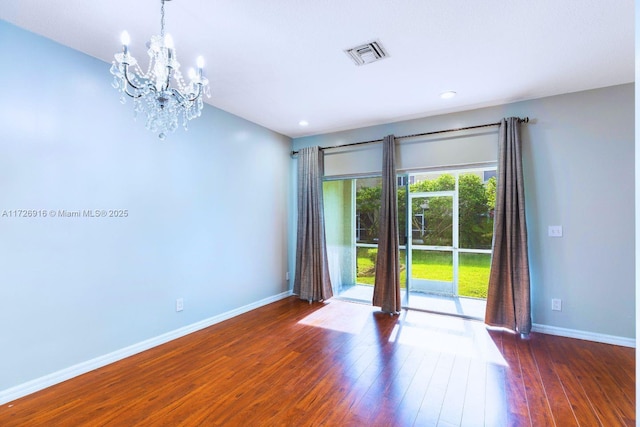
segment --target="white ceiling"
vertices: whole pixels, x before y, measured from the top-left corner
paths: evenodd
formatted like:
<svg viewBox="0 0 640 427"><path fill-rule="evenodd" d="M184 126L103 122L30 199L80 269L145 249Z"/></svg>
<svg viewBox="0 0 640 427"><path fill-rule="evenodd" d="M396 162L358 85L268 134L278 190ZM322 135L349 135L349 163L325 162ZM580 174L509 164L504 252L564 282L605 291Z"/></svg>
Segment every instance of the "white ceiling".
<svg viewBox="0 0 640 427"><path fill-rule="evenodd" d="M210 104L291 137L323 133L607 86L634 82L634 0L275 0L174 0L166 2L166 28L173 35L179 60L185 69L195 65L195 57L202 54L206 61L205 72L211 82L212 96ZM151 35L159 33L160 0L0 0L0 18L108 62L120 48L119 33L126 28L132 37L131 52L141 61L146 56L144 45ZM342 50L378 38L391 56L387 59L357 68ZM439 99L440 92L453 89L459 95L449 100ZM105 84L111 84L109 67L105 65ZM297 124L302 119L310 121L305 129Z"/></svg>

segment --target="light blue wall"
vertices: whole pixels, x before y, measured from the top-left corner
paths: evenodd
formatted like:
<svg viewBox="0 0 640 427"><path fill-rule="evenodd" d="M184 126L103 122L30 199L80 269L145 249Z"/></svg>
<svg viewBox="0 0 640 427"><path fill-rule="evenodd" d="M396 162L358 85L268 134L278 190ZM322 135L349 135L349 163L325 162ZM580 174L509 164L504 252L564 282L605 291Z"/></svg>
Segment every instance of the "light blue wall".
<svg viewBox="0 0 640 427"><path fill-rule="evenodd" d="M532 286L532 315L535 324L635 339L634 155L634 84L629 84L505 105L376 126L348 131L294 139L294 150L311 145L330 146L353 142L379 139L388 134L405 135L495 122L506 116L529 116L533 122L523 126L523 157L525 176ZM548 225L563 225L564 238L551 238L546 235ZM551 298L562 298L562 312L551 311ZM352 165L354 171L360 171L363 166L356 161Z"/></svg>
<svg viewBox="0 0 640 427"><path fill-rule="evenodd" d="M635 153L635 222L636 226L635 235L635 248L636 252L635 265L636 271L635 284L636 290L640 288L640 278L637 273L640 268L640 87L636 86L635 89ZM640 31L636 30L635 35L635 62L636 60L635 75L636 81L640 81ZM640 304L640 293L636 291L635 299L636 305L636 330L640 329L640 313L637 308ZM640 28L640 7L635 7L635 21L636 29ZM636 376L640 369L640 350L636 346ZM640 387L636 387L636 402L640 401Z"/></svg>
<svg viewBox="0 0 640 427"><path fill-rule="evenodd" d="M191 122L188 133L180 129L162 142L144 128L144 121L133 122L132 104L120 105L118 92L111 87L110 65L0 21L0 50L8 61L0 70L0 210L35 209L43 210L128 209L128 218L0 218L0 391L202 320L287 291L287 221L289 198L290 138L206 105L202 117ZM175 300L184 297L184 312L175 312Z"/></svg>

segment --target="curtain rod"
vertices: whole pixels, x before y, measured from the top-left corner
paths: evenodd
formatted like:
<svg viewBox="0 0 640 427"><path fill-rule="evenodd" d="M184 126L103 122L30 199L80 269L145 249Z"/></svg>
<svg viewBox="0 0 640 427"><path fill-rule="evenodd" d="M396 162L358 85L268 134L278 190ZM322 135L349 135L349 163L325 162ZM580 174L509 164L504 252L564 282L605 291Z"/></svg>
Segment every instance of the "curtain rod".
<svg viewBox="0 0 640 427"><path fill-rule="evenodd" d="M457 128L413 134L401 136L396 137L396 139L400 139L439 134L473 129L498 126L502 123L500 122ZM360 142L348 143L340 145L327 147L319 147L320 150L324 150L338 148L374 143L382 142L384 139L375 139L377 140L362 141ZM517 119L522 123L529 123L529 118L527 117ZM298 151L292 151L291 154L292 156L298 154Z"/></svg>

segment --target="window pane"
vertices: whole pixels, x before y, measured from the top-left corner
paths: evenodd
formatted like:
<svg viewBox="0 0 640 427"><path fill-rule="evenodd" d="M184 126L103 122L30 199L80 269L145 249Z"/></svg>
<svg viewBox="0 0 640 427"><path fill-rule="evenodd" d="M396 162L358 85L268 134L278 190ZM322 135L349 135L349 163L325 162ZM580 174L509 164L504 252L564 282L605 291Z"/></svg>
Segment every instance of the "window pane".
<svg viewBox="0 0 640 427"><path fill-rule="evenodd" d="M380 177L376 178L356 179L356 243L370 243L377 244L378 239L379 219L379 215L381 203L381 188L382 182Z"/></svg>
<svg viewBox="0 0 640 427"><path fill-rule="evenodd" d="M481 170L477 172L463 173L459 177L459 247L469 249L491 249L493 230L493 215L495 204L496 176Z"/></svg>
<svg viewBox="0 0 640 427"><path fill-rule="evenodd" d="M413 244L421 245L442 246L453 246L453 197L449 196L431 196L429 197L414 197L412 200L412 240Z"/></svg>
<svg viewBox="0 0 640 427"><path fill-rule="evenodd" d="M400 259L400 285L401 289L406 289L406 283L407 279L406 274L406 250L404 249L400 249L399 253Z"/></svg>
<svg viewBox="0 0 640 427"><path fill-rule="evenodd" d="M378 248L357 247L357 276L356 283L359 284L373 285L375 278L375 266Z"/></svg>
<svg viewBox="0 0 640 427"><path fill-rule="evenodd" d="M355 248L352 241L354 233L355 222L353 217L352 202L353 189L352 180L337 180L333 181L325 181L323 185L325 225L325 232L330 275L334 289L339 292L355 283L355 268L354 264L355 254Z"/></svg>
<svg viewBox="0 0 640 427"><path fill-rule="evenodd" d="M359 247L357 249L357 275L356 284L373 285L375 280L375 265L377 253L377 248ZM406 286L406 251L402 248L399 252L400 262L400 287L405 290Z"/></svg>
<svg viewBox="0 0 640 427"><path fill-rule="evenodd" d="M410 192L423 192L446 191L455 191L455 177L448 173L423 173L410 176Z"/></svg>
<svg viewBox="0 0 640 427"><path fill-rule="evenodd" d="M412 252L411 277L414 279L421 279L434 281L453 282L453 271L452 252L442 251L419 250L415 249Z"/></svg>
<svg viewBox="0 0 640 427"><path fill-rule="evenodd" d="M491 258L491 254L459 253L459 277L458 294L461 296L479 298L486 298L488 286Z"/></svg>
<svg viewBox="0 0 640 427"><path fill-rule="evenodd" d="M406 241L408 236L406 224L407 220L407 188L405 184L407 180L407 176L398 176L397 197L397 214L399 229L399 243L401 246L406 245ZM404 263L405 258L403 254L400 257L401 263Z"/></svg>

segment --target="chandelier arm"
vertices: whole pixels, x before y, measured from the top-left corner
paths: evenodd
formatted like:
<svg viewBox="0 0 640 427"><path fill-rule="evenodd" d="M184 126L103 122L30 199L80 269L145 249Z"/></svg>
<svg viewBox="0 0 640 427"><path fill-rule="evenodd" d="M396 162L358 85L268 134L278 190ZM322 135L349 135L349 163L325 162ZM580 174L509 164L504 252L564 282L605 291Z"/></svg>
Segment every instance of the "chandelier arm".
<svg viewBox="0 0 640 427"><path fill-rule="evenodd" d="M123 74L125 79L126 85L125 83L124 91L128 96L135 99L140 98L144 95L140 93L136 95L129 92L129 86L138 91L142 90L142 87L137 86L130 80L128 72L127 73L128 68L127 64L123 64L125 65ZM154 85L148 81L142 86L146 86L154 92L157 92Z"/></svg>
<svg viewBox="0 0 640 427"><path fill-rule="evenodd" d="M163 91L165 91L169 90L170 86L170 81L172 76L173 70L173 69L170 64L166 66L167 70L167 75L164 86L163 87Z"/></svg>
<svg viewBox="0 0 640 427"><path fill-rule="evenodd" d="M137 91L141 91L144 86L148 88L153 92L157 92L156 88L152 83L148 81L141 87L136 85L129 79L129 75L127 72L127 68L126 65L123 73L126 84L124 86L124 93L125 93L132 98L136 99L137 98L142 98L143 94L142 93L134 94L128 91L130 86Z"/></svg>
<svg viewBox="0 0 640 427"><path fill-rule="evenodd" d="M130 97L136 99L142 97L142 94L133 94L128 91L128 86L125 86L123 92Z"/></svg>
<svg viewBox="0 0 640 427"><path fill-rule="evenodd" d="M171 89L171 91L181 104L185 102L193 102L195 101L201 96L202 92L202 85L201 83L197 83L198 89L197 93L193 94L193 98L188 98L184 95L174 88Z"/></svg>
<svg viewBox="0 0 640 427"><path fill-rule="evenodd" d="M127 84L137 90L138 90L142 89L136 85L130 80L128 70L128 64L125 63L124 66L123 74L125 78Z"/></svg>

